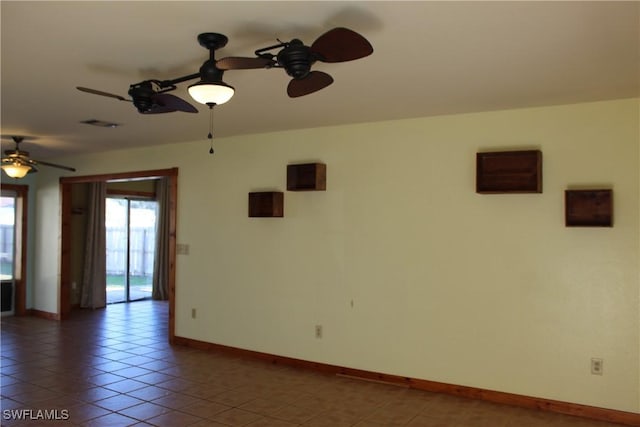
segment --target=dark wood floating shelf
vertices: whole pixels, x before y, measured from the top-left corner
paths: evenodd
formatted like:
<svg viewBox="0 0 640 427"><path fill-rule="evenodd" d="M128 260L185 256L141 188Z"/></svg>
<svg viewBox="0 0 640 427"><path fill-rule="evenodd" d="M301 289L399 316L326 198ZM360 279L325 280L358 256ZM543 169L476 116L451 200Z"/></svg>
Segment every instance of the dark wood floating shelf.
<svg viewBox="0 0 640 427"><path fill-rule="evenodd" d="M484 194L499 193L542 193L542 152L538 150L525 150L523 151L485 152L476 154L476 192Z"/></svg>
<svg viewBox="0 0 640 427"><path fill-rule="evenodd" d="M287 166L287 191L326 191L326 165L321 163L308 163L306 164L292 164Z"/></svg>
<svg viewBox="0 0 640 427"><path fill-rule="evenodd" d="M284 217L284 192L250 192L248 200L248 217Z"/></svg>
<svg viewBox="0 0 640 427"><path fill-rule="evenodd" d="M613 227L613 201L612 190L565 190L565 220L566 226L603 227Z"/></svg>

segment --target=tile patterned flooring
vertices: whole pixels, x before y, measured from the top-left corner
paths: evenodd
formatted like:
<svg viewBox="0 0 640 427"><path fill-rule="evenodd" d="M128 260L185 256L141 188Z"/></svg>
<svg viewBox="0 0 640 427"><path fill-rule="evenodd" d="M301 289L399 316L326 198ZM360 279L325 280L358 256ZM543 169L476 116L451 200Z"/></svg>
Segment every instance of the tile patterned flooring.
<svg viewBox="0 0 640 427"><path fill-rule="evenodd" d="M1 425L6 426L141 426L194 427L217 426L286 427L295 426L320 427L389 427L394 426L439 427L603 427L616 425L573 417L499 405L307 371L182 347L171 347L167 342L168 305L164 302L143 301L134 303L111 305L102 310L76 312L69 321L57 322L31 317L4 317L1 321ZM14 419L20 415L28 420Z"/></svg>

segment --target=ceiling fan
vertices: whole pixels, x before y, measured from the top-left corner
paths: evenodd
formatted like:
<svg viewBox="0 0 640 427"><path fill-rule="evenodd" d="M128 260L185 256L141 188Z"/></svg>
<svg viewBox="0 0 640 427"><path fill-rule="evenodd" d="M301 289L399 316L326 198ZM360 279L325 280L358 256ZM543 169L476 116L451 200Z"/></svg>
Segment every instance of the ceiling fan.
<svg viewBox="0 0 640 427"><path fill-rule="evenodd" d="M1 167L10 178L22 178L29 173L37 172L38 170L37 166L41 165L46 166L53 167L70 171L75 172L75 168L70 167L47 162L39 160L31 159L28 152L20 150L19 145L25 138L21 136L12 136L11 138L15 143L15 150L5 150L5 155L1 160Z"/></svg>
<svg viewBox="0 0 640 427"><path fill-rule="evenodd" d="M299 38L286 42L278 40L278 44L256 50L255 57L227 57L216 61L215 51L225 46L229 40L226 36L216 33L203 33L198 36L199 44L209 51L209 59L203 63L199 72L170 80L148 80L130 85L128 93L130 99L110 93L84 87L76 87L80 91L113 98L122 101L132 102L139 112L145 114L154 114L178 111L196 113L197 109L186 101L174 95L166 93L176 89L177 84L192 80L199 79L199 81L189 86L189 93L195 101L211 107L227 102L234 94L234 88L222 81L223 73L229 70L271 68L283 68L292 78L287 87L288 97L298 97L310 94L322 89L333 83L333 78L325 72L311 70L313 63L318 62L334 63L350 61L370 55L373 51L371 44L361 35L347 28L337 27L321 35L308 47ZM280 49L275 53L271 52Z"/></svg>

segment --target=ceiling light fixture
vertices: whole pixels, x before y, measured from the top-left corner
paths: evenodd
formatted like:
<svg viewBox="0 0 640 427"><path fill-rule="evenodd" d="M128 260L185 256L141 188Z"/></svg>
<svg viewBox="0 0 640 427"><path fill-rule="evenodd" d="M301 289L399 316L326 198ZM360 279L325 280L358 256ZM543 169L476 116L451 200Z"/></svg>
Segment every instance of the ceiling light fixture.
<svg viewBox="0 0 640 427"><path fill-rule="evenodd" d="M200 74L201 80L198 82L189 86L188 91L191 97L197 102L207 105L220 105L225 103L233 97L235 91L233 87L222 81L223 71L215 67L215 59L210 59L204 63L200 69Z"/></svg>
<svg viewBox="0 0 640 427"><path fill-rule="evenodd" d="M29 173L38 172L38 165L49 166L70 171L75 172L75 168L33 159L29 156L29 152L20 150L20 143L26 138L23 136L9 136L15 142L15 149L3 151L5 155L0 159L1 167L8 177L19 179L24 177ZM1 139L10 138L3 135Z"/></svg>
<svg viewBox="0 0 640 427"><path fill-rule="evenodd" d="M19 179L25 177L32 169L31 165L24 164L20 159L16 159L12 162L3 164L1 167L8 176L12 178Z"/></svg>
<svg viewBox="0 0 640 427"><path fill-rule="evenodd" d="M190 86L188 90L191 97L197 102L208 105L210 104L219 105L223 104L230 100L234 94L234 88L221 81L219 82L206 82L202 81Z"/></svg>

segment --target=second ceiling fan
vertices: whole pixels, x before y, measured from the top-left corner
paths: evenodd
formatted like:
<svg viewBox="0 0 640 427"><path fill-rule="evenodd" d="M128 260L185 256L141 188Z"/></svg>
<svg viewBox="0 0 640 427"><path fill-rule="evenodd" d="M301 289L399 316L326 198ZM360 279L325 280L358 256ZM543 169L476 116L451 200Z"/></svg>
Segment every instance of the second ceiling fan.
<svg viewBox="0 0 640 427"><path fill-rule="evenodd" d="M167 92L175 90L178 84L199 78L199 81L189 86L189 93L195 101L212 107L226 102L234 95L234 88L222 80L224 71L241 69L282 68L292 78L287 87L288 97L301 97L318 91L333 83L333 78L325 72L311 70L315 62L333 63L350 61L368 56L374 51L371 44L361 35L347 28L337 27L321 35L309 47L297 38L285 43L279 40L278 44L255 50L255 57L237 57L231 56L216 60L215 51L225 46L229 40L226 36L216 33L203 33L198 36L199 44L209 50L209 59L203 63L198 73L169 80L152 79L130 85L128 93L130 99L114 94L84 87L76 87L80 91L113 98L122 101L132 102L138 111L143 114L154 114L178 111L193 113L199 112L191 103Z"/></svg>

